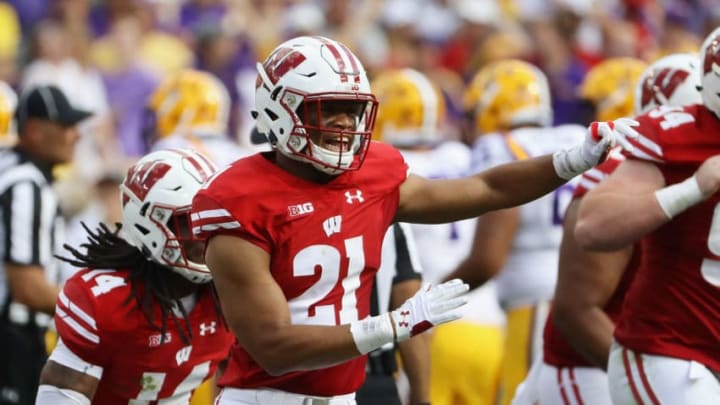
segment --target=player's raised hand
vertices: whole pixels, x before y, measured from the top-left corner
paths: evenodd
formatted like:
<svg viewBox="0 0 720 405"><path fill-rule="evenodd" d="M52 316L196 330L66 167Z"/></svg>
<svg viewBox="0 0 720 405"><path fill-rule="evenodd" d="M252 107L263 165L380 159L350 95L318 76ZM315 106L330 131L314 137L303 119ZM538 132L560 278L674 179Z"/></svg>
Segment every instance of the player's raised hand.
<svg viewBox="0 0 720 405"><path fill-rule="evenodd" d="M558 176L568 180L601 162L611 148L617 145L630 151L633 147L629 140L637 139L640 135L633 127L639 125L637 121L627 118L621 118L613 121L603 122L593 122L589 127L584 142L569 149L559 151L553 154L553 163Z"/></svg>
<svg viewBox="0 0 720 405"><path fill-rule="evenodd" d="M632 151L633 146L627 139L633 140L639 138L639 133L632 127L639 126L638 122L629 118L620 118L613 121L603 122L595 122L591 123L588 129L588 136L586 142L591 150L591 154L600 158L608 149L617 145L628 151Z"/></svg>
<svg viewBox="0 0 720 405"><path fill-rule="evenodd" d="M466 294L470 287L459 279L454 279L438 285L425 285L412 297L391 313L391 317L394 327L396 341L403 341L434 326L459 319L461 315L461 309L467 302Z"/></svg>

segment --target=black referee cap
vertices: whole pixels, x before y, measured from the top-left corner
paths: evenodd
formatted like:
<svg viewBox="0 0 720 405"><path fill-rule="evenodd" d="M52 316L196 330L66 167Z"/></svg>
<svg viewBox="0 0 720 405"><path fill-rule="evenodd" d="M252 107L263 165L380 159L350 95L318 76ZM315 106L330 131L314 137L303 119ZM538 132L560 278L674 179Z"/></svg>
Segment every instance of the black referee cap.
<svg viewBox="0 0 720 405"><path fill-rule="evenodd" d="M92 115L91 112L74 108L65 95L59 88L53 85L39 85L26 90L21 96L15 112L15 117L21 127L28 118L35 118L44 119L62 124L68 126L74 125Z"/></svg>

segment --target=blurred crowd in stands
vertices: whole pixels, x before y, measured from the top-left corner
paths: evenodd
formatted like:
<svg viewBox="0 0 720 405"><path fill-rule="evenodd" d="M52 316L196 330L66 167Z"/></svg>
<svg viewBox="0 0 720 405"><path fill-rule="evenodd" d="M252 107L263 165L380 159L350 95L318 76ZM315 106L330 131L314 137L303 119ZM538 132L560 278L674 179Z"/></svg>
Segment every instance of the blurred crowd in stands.
<svg viewBox="0 0 720 405"><path fill-rule="evenodd" d="M425 73L443 88L450 112L447 137L460 136L453 118L461 115L463 90L478 68L491 61L513 57L527 60L541 67L550 79L555 123L587 122L593 114L578 96L578 88L588 69L608 57L633 56L650 62L666 54L685 51L696 52L702 38L720 22L720 3L716 0L8 0L0 1L0 79L12 85L18 93L30 85L50 82L62 88L76 107L93 111L96 115L84 124L71 178L90 184L118 177L127 163L148 151L146 101L162 76L188 66L211 72L225 84L231 97L230 134L242 145L250 146L256 61L264 59L272 48L285 39L304 33L325 35L346 43L364 62L370 76L386 68L410 67Z"/></svg>

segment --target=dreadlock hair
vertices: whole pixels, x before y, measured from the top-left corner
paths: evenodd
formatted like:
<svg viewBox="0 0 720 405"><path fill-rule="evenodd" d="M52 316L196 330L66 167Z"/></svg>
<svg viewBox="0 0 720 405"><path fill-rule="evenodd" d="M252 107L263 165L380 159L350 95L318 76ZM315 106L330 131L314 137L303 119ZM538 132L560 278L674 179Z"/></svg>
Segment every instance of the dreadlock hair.
<svg viewBox="0 0 720 405"><path fill-rule="evenodd" d="M139 249L131 245L124 239L118 235L122 225L116 222L115 230L111 231L105 223L100 223L93 233L83 221L82 225L87 233L87 242L79 246L88 250L84 254L77 249L64 243L64 248L70 252L74 258L69 258L56 255L57 258L77 267L98 269L111 269L126 268L131 271L128 277L131 288L131 292L123 304L134 301L152 327L161 333L161 342L164 342L168 316L169 313L183 343L188 344L192 338L192 332L187 312L179 298L173 296L168 285L167 276L171 269L151 260ZM208 283L216 312L221 323L227 329L227 325L222 314L218 296L212 283ZM161 311L161 325L157 325L154 318L153 304L154 300L159 304ZM187 328L181 328L179 320L174 311L174 307L179 308ZM145 286L144 290L141 295L136 281L143 281Z"/></svg>

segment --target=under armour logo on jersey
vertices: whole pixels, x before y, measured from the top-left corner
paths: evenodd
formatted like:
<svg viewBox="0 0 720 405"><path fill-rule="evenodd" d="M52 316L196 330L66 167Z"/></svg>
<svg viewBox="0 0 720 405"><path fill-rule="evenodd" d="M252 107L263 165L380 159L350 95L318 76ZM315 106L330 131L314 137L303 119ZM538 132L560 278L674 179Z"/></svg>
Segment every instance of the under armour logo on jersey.
<svg viewBox="0 0 720 405"><path fill-rule="evenodd" d="M192 346L186 346L179 350L176 354L176 362L178 366L188 361L192 350Z"/></svg>
<svg viewBox="0 0 720 405"><path fill-rule="evenodd" d="M209 325L206 325L205 322L201 323L200 326L200 336L204 336L209 333L210 334L214 334L216 331L216 321L212 321Z"/></svg>
<svg viewBox="0 0 720 405"><path fill-rule="evenodd" d="M349 190L345 192L346 201L349 205L354 203L354 201L358 201L360 203L364 202L364 198L362 195L362 191L356 188L354 196Z"/></svg>
<svg viewBox="0 0 720 405"><path fill-rule="evenodd" d="M337 215L326 219L323 223L323 228L325 232L328 237L336 233L340 233L341 229L342 215Z"/></svg>

